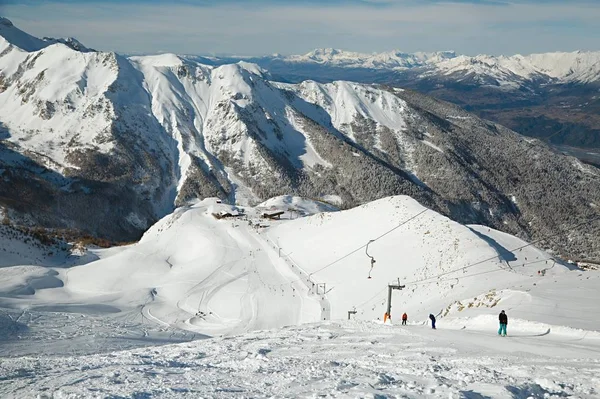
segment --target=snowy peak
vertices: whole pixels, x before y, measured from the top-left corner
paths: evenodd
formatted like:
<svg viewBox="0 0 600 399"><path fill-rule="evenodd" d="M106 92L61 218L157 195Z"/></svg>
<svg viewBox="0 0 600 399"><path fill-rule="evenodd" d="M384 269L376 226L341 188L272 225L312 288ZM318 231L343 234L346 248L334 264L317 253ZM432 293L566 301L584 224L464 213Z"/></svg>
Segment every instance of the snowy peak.
<svg viewBox="0 0 600 399"><path fill-rule="evenodd" d="M21 49L30 52L37 51L47 46L48 44L42 40L22 31L12 24L12 22L6 18L0 16L0 37L3 37L8 43Z"/></svg>
<svg viewBox="0 0 600 399"><path fill-rule="evenodd" d="M581 51L507 56L492 56L483 54L475 56L458 55L453 51L407 53L399 51L376 53L362 53L330 48L316 49L306 54L286 56L276 55L256 60L267 65L272 61L310 66L316 64L323 66L356 69L388 70L399 72L410 72L414 70L421 77L448 76L459 77L458 74L480 77L475 83L499 85L512 85L517 87L525 81L546 81L550 83L590 83L600 80L600 52Z"/></svg>
<svg viewBox="0 0 600 399"><path fill-rule="evenodd" d="M541 72L555 78L588 83L600 79L600 52L591 52L578 51L568 53L562 52L542 54L533 54L525 58L535 67Z"/></svg>
<svg viewBox="0 0 600 399"><path fill-rule="evenodd" d="M284 57L276 57L281 60L298 63L304 62L311 63L327 64L332 66L336 66L352 68L393 69L402 69L425 66L431 63L447 59L453 58L457 55L453 51L448 51L429 53L422 52L413 54L396 51L377 53L365 53L353 52L330 48L324 49L316 49L304 55Z"/></svg>
<svg viewBox="0 0 600 399"><path fill-rule="evenodd" d="M585 52L578 51L569 53L557 52L558 53L533 54L528 56L516 55L512 57L480 55L474 57L462 56L446 60L436 64L435 69L443 74L468 73L479 75L485 75L502 80L512 77L516 79L531 80L543 78L565 82L589 83L600 79L600 52Z"/></svg>
<svg viewBox="0 0 600 399"><path fill-rule="evenodd" d="M10 28L14 26L10 20L4 17L1 17L0 15L0 27Z"/></svg>
<svg viewBox="0 0 600 399"><path fill-rule="evenodd" d="M65 38L58 38L58 39L47 37L45 37L42 39L50 44L61 43L69 47L74 50L82 52L95 52L96 50L87 47L80 42L76 39L71 37Z"/></svg>
<svg viewBox="0 0 600 399"><path fill-rule="evenodd" d="M54 44L59 43L63 44L74 50L84 52L90 52L95 50L88 48L76 39L70 37L57 39L46 37L40 39L18 29L9 19L0 16L0 36L10 44L23 50L29 52L35 52Z"/></svg>

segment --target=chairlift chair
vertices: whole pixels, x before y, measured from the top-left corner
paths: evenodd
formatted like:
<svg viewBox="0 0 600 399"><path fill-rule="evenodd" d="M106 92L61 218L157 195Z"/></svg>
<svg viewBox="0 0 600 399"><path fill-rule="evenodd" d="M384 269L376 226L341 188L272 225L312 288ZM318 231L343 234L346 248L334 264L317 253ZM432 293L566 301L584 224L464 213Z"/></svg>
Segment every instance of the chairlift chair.
<svg viewBox="0 0 600 399"><path fill-rule="evenodd" d="M370 258L370 269L368 275L368 279L372 279L371 275L374 265L376 262L375 258L368 253L368 247L370 243L374 242L374 240L370 240L367 245L365 251L366 255Z"/></svg>

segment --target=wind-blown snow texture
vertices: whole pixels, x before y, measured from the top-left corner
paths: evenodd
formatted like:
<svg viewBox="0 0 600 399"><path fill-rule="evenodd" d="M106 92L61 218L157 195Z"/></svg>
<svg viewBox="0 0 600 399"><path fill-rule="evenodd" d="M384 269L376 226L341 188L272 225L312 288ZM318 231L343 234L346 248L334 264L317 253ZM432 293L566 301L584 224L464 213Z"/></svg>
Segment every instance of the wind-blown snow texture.
<svg viewBox="0 0 600 399"><path fill-rule="evenodd" d="M558 155L539 142L526 140L505 128L479 119L454 106L407 91L374 85L364 85L341 81L325 84L309 81L294 85L272 82L262 69L246 62L211 67L173 54L128 58L112 53L82 52L58 42L33 51L32 39L3 20L4 38L0 38L0 202L7 222L77 230L118 241L137 239L152 223L193 198L219 197L230 203L256 204L276 195L297 194L310 198L331 199L336 206L347 208L390 195L406 194L460 222L483 224L534 240L550 234L560 237L542 244L574 259L599 257L598 223L568 234L564 229L596 215L600 196L600 171L570 158Z"/></svg>
<svg viewBox="0 0 600 399"><path fill-rule="evenodd" d="M4 267L0 284L0 351L5 357L0 364L0 393L5 397L59 396L90 397L255 397L349 396L462 397L598 397L599 346L598 271L571 270L540 249L528 245L517 238L482 226L463 226L405 197L386 198L351 210L310 215L326 205L301 198L280 197L255 208L230 206L211 198L179 209L153 226L136 245L81 254L56 265L27 266L28 260ZM381 325L388 284L400 280L407 288L393 293L392 325ZM504 308L509 314L509 338L496 337L497 313ZM16 254L26 252L11 237L1 234L0 245ZM368 280L369 260L360 247L381 235L368 248L377 261ZM426 322L429 312L438 316L438 330L433 331ZM283 210L281 220L267 220L260 215ZM409 314L409 326L396 325L402 311ZM356 310L352 321L345 322L349 310ZM155 346L191 340L177 345Z"/></svg>

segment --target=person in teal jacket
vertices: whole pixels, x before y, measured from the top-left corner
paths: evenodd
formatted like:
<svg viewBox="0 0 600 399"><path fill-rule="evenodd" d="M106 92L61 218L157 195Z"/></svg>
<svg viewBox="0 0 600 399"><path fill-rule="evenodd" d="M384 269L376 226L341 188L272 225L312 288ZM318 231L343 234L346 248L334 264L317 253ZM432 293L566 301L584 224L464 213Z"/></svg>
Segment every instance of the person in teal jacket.
<svg viewBox="0 0 600 399"><path fill-rule="evenodd" d="M503 309L499 315L499 322L500 326L498 331L498 335L505 336L506 336L507 332L507 328L508 320L507 316L504 310Z"/></svg>

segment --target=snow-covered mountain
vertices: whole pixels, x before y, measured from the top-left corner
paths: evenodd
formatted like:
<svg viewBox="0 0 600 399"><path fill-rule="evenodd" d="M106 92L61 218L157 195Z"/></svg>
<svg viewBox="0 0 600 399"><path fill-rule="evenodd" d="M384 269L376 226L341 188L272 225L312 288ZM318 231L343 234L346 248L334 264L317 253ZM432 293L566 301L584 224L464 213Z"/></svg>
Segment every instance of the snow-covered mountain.
<svg viewBox="0 0 600 399"><path fill-rule="evenodd" d="M329 48L327 49L316 49L304 55L296 55L288 56L274 55L270 58L282 61L298 63L314 63L325 64L333 66L352 68L396 69L403 69L433 65L442 61L455 58L456 54L451 51L428 53L406 53L397 51L369 54L359 53Z"/></svg>
<svg viewBox="0 0 600 399"><path fill-rule="evenodd" d="M18 45L35 39L20 34L0 39L0 200L6 222L78 230L116 240L132 240L177 206L195 198L219 197L231 203L256 204L275 195L296 193L307 197L327 199L344 209L390 195L406 194L460 222L485 224L533 239L555 233L565 239L548 243L563 254L579 258L598 256L597 225L576 234L561 231L596 214L600 199L600 172L502 127L477 118L452 105L406 90L340 81L324 84L308 81L297 84L276 83L258 65L245 62L215 66L170 54L127 58L113 53L83 52L59 42L37 48ZM3 19L7 32L21 32Z"/></svg>
<svg viewBox="0 0 600 399"><path fill-rule="evenodd" d="M244 59L262 66L279 80L295 83L310 79L325 83L337 80L348 80L370 84L375 83L408 88L457 104L483 118L492 120L527 136L545 139L567 153L578 157L585 162L600 166L600 116L600 52L581 51L509 56L494 56L484 55L472 56L458 55L452 52L422 53L409 54L396 51L383 53L364 54L333 49L318 49L304 55L283 56L277 55ZM236 62L242 58L206 58L194 57L214 65Z"/></svg>
<svg viewBox="0 0 600 399"><path fill-rule="evenodd" d="M457 73L480 76L484 78L493 78L501 85L507 84L512 85L520 79L526 81L543 81L547 83L590 83L600 81L600 52L587 52L578 51L569 53L563 52L536 54L525 56L517 55L508 57L502 56L491 56L481 55L474 57L460 56L437 63L431 74L438 73L449 75Z"/></svg>
<svg viewBox="0 0 600 399"><path fill-rule="evenodd" d="M527 55L499 56L482 55L472 56L458 55L452 51L428 53L406 53L398 51L368 54L332 49L316 49L304 55L281 56L277 54L252 60L265 67L270 63L313 64L339 68L388 70L403 72L413 69L424 76L460 74L480 76L484 79L494 79L501 84L513 84L519 80L526 81L541 80L547 83L592 83L600 80L600 52L581 51L571 52L559 52Z"/></svg>
<svg viewBox="0 0 600 399"><path fill-rule="evenodd" d="M528 136L545 139L570 154L580 157L583 161L600 166L600 155L597 150L600 145L600 95L600 52L561 52L529 55L499 56L478 55L473 57L448 52L408 54L396 51L384 53L364 54L332 49L320 49L304 55L284 56L278 55L244 59L258 64L279 80L295 83L310 79L325 83L337 80L348 80L370 84L376 83L409 88L460 105L483 118L492 120ZM214 65L236 62L241 58L196 58ZM586 149L596 150L587 154Z"/></svg>
<svg viewBox="0 0 600 399"><path fill-rule="evenodd" d="M22 31L15 26L14 26L12 22L6 18L0 16L0 36L9 43L25 51L37 51L47 46L46 42L38 38L28 34Z"/></svg>
<svg viewBox="0 0 600 399"><path fill-rule="evenodd" d="M46 37L40 39L22 31L12 24L12 22L6 18L0 16L0 36L4 38L6 41L15 46L26 51L37 51L56 43L61 43L77 51L85 52L96 51L85 46L80 42L74 38L57 38Z"/></svg>

